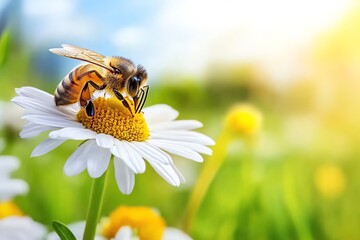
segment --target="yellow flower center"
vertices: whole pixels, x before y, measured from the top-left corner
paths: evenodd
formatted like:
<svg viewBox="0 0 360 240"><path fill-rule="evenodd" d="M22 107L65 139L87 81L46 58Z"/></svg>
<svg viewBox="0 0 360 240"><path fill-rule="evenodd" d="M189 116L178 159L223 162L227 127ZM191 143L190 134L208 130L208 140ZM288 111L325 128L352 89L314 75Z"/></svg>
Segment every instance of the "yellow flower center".
<svg viewBox="0 0 360 240"><path fill-rule="evenodd" d="M23 214L21 210L20 210L16 204L10 201L0 202L0 219L12 216L23 216Z"/></svg>
<svg viewBox="0 0 360 240"><path fill-rule="evenodd" d="M105 225L102 232L105 237L110 238L114 238L119 229L124 226L129 226L136 232L139 239L144 240L158 240L162 239L165 227L165 222L155 211L150 208L144 207L131 207L121 206L116 209L110 216L108 221Z"/></svg>
<svg viewBox="0 0 360 240"><path fill-rule="evenodd" d="M85 109L80 110L77 115L77 120L82 123L84 127L92 130L98 133L102 133L106 134L111 135L120 140L133 141L144 141L148 138L149 134L149 130L144 117L142 113L135 113L131 113L129 109L124 106L118 99L114 98L107 98L99 97L93 101L94 108L95 112L94 116L90 117L87 115ZM133 112L133 105L129 105L131 106Z"/></svg>

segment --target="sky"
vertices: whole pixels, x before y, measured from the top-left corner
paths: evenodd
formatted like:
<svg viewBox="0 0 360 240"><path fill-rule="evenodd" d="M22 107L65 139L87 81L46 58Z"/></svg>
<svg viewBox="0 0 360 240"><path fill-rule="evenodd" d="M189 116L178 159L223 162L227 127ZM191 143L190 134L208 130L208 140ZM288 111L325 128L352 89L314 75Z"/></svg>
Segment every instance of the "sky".
<svg viewBox="0 0 360 240"><path fill-rule="evenodd" d="M250 63L259 67L275 81L283 82L300 74L299 61L310 48L315 39L323 32L333 27L353 5L352 0L271 0L193 0L171 1L161 0L147 1L143 0L127 1L44 0L21 0L21 6L23 38L30 47L42 51L68 43L91 49L105 55L120 55L131 59L136 63L144 65L153 78L168 72L202 77L207 71L211 63ZM0 0L0 9L8 1ZM65 65L74 63L64 58Z"/></svg>

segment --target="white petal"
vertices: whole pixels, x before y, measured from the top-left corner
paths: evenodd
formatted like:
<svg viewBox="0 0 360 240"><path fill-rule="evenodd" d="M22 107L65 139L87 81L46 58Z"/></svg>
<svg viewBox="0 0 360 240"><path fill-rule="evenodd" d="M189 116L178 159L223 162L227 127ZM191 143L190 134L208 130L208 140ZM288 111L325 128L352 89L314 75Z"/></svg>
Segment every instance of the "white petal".
<svg viewBox="0 0 360 240"><path fill-rule="evenodd" d="M176 167L174 163L173 162L171 163L170 164L177 175L179 178L181 183L182 181L184 183L185 182L185 178L184 177L181 173Z"/></svg>
<svg viewBox="0 0 360 240"><path fill-rule="evenodd" d="M115 236L114 240L131 240L135 239L133 237L133 232L131 227L127 226L122 226L118 231Z"/></svg>
<svg viewBox="0 0 360 240"><path fill-rule="evenodd" d="M19 168L20 166L20 162L18 158L14 156L11 156L3 155L1 156L0 157L0 178L5 175L9 175L10 173L11 172Z"/></svg>
<svg viewBox="0 0 360 240"><path fill-rule="evenodd" d="M53 127L47 126L39 125L35 123L29 122L27 123L26 123L23 129L19 134L21 138L30 138L35 137L42 133L42 132L50 130L53 130L58 129Z"/></svg>
<svg viewBox="0 0 360 240"><path fill-rule="evenodd" d="M57 106L57 110L66 114L70 116L74 116L75 119L77 117L75 117L80 110L81 108L79 103L75 103L73 104L65 105L61 106Z"/></svg>
<svg viewBox="0 0 360 240"><path fill-rule="evenodd" d="M178 121L173 121L163 122L152 125L151 125L150 129L151 131L158 130L190 130L202 127L204 125L200 122L195 120L176 120Z"/></svg>
<svg viewBox="0 0 360 240"><path fill-rule="evenodd" d="M78 174L85 170L87 166L87 163L88 155L93 154L92 149L97 146L94 140L88 140L79 146L75 151L67 160L64 166L64 170L65 174L69 176L73 176Z"/></svg>
<svg viewBox="0 0 360 240"><path fill-rule="evenodd" d="M97 133L91 130L83 128L84 127L79 128L67 127L59 130L53 131L49 133L49 137L53 139L66 139L81 140L92 139L96 137Z"/></svg>
<svg viewBox="0 0 360 240"><path fill-rule="evenodd" d="M5 201L6 201L13 198L15 196L25 194L27 193L29 188L27 183L25 181L18 179L11 179L1 180L0 178L0 202Z"/></svg>
<svg viewBox="0 0 360 240"><path fill-rule="evenodd" d="M0 220L0 239L5 240L31 240L44 239L46 232L46 228L41 224L34 221L30 217L25 217L12 216Z"/></svg>
<svg viewBox="0 0 360 240"><path fill-rule="evenodd" d="M134 151L133 150L125 141L120 141L116 139L114 141L115 145L111 148L111 152L116 156L125 162L131 170L135 173L143 173L145 170L145 163L144 161L138 153Z"/></svg>
<svg viewBox="0 0 360 240"><path fill-rule="evenodd" d="M135 175L133 171L120 159L115 156L114 158L115 178L120 191L124 194L130 194L133 190L135 182Z"/></svg>
<svg viewBox="0 0 360 240"><path fill-rule="evenodd" d="M134 148L131 144L132 143L126 142L128 141L123 141L123 143L126 147L126 149L130 158L128 159L131 161L136 165L136 169L139 171L135 173L144 173L146 168L146 166L145 162L141 156Z"/></svg>
<svg viewBox="0 0 360 240"><path fill-rule="evenodd" d="M156 142L159 144L165 143L172 144L185 147L195 151L201 153L209 155L212 155L212 149L201 144L188 142L174 141L158 139L152 139L151 142Z"/></svg>
<svg viewBox="0 0 360 240"><path fill-rule="evenodd" d="M170 184L174 186L179 186L180 184L180 180L176 170L174 170L175 167L171 164L160 164L156 162L149 162L150 164L158 174L162 177Z"/></svg>
<svg viewBox="0 0 360 240"><path fill-rule="evenodd" d="M101 176L107 169L110 161L111 153L109 149L107 149L96 146L92 151L92 155L88 155L87 166L88 171L89 175L93 178L97 178Z"/></svg>
<svg viewBox="0 0 360 240"><path fill-rule="evenodd" d="M52 139L48 138L42 142L32 151L31 156L31 157L35 157L43 155L49 152L57 147L62 144L62 143L67 140L61 139Z"/></svg>
<svg viewBox="0 0 360 240"><path fill-rule="evenodd" d="M178 145L172 143L164 142L159 142L155 140L149 139L151 140L148 140L149 143L168 152L185 158L199 162L202 162L203 160L202 156L198 153L188 148Z"/></svg>
<svg viewBox="0 0 360 240"><path fill-rule="evenodd" d="M38 99L39 101L43 101L44 103L49 102L54 99L54 96L46 92L36 88L25 86L27 87L23 87L15 89L16 93L20 96L29 97L29 98Z"/></svg>
<svg viewBox="0 0 360 240"><path fill-rule="evenodd" d="M154 105L143 109L144 115L146 122L150 125L161 122L169 121L174 120L178 116L178 112L169 106L164 104L157 104L159 105Z"/></svg>
<svg viewBox="0 0 360 240"><path fill-rule="evenodd" d="M160 149L146 142L131 142L131 143L134 147L134 148L142 157L148 161L155 161L164 164L169 164L172 160L170 156L166 153Z"/></svg>
<svg viewBox="0 0 360 240"><path fill-rule="evenodd" d="M168 130L166 131L157 131L151 132L150 137L151 138L155 139L174 140L180 141L197 143L205 145L214 145L215 143L211 138L203 134L197 132L189 131L172 130Z"/></svg>
<svg viewBox="0 0 360 240"><path fill-rule="evenodd" d="M96 141L99 147L106 148L111 148L114 144L114 137L110 135L104 134L98 134L96 137Z"/></svg>
<svg viewBox="0 0 360 240"><path fill-rule="evenodd" d="M25 115L21 118L26 120L28 120L27 121L36 123L40 125L55 127L60 127L58 128L65 127L83 127L81 123L73 121L68 120L64 118L56 116L52 116L42 115L30 114L32 115Z"/></svg>
<svg viewBox="0 0 360 240"><path fill-rule="evenodd" d="M37 99L30 98L26 97L19 96L12 99L12 102L27 110L27 114L35 113L40 114L46 114L50 116L55 116L62 117L69 120L72 120L76 118L76 115L72 113L71 114L67 112L59 111L58 107L53 104L54 100L50 100L51 104L48 103L50 102L42 102Z"/></svg>
<svg viewBox="0 0 360 240"><path fill-rule="evenodd" d="M192 240L192 238L185 233L178 229L170 227L167 227L164 232L163 240Z"/></svg>

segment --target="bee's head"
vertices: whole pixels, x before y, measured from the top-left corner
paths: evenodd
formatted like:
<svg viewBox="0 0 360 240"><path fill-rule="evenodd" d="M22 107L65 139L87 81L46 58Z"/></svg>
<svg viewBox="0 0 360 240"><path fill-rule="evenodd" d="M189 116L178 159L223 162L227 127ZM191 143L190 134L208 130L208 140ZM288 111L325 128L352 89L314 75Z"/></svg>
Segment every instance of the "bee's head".
<svg viewBox="0 0 360 240"><path fill-rule="evenodd" d="M112 73L116 79L117 78L122 85L121 87L125 87L126 90L128 94L132 97L134 97L138 95L140 88L141 88L146 84L147 78L147 73L143 66L139 65L136 67L132 61L128 59L120 57L114 57L112 62L111 60L110 65L114 70Z"/></svg>
<svg viewBox="0 0 360 240"><path fill-rule="evenodd" d="M143 66L139 65L138 65L136 70L134 74L133 74L128 78L126 86L128 93L131 97L134 97L138 95L140 89L146 84L147 80L147 73Z"/></svg>

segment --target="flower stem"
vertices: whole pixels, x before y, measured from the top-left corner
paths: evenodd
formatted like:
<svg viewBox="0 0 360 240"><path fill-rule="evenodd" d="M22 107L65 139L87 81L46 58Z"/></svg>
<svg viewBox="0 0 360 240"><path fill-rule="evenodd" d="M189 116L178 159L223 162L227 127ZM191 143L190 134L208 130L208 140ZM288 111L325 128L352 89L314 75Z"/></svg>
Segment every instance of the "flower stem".
<svg viewBox="0 0 360 240"><path fill-rule="evenodd" d="M206 162L196 182L191 195L190 198L185 215L184 224L184 232L190 232L193 221L196 214L216 174L220 168L224 161L228 145L231 141L231 137L228 131L222 131L216 142L216 144L213 149L213 154Z"/></svg>
<svg viewBox="0 0 360 240"><path fill-rule="evenodd" d="M287 161L284 165L283 175L284 197L284 204L287 209L294 224L295 229L300 239L309 240L313 239L308 220L306 214L301 210L302 204L299 200L298 195L300 194L295 190L299 188L296 185L296 180L293 174L296 170L292 166L291 162Z"/></svg>
<svg viewBox="0 0 360 240"><path fill-rule="evenodd" d="M90 200L87 217L85 231L84 230L83 240L93 240L95 236L97 224L98 223L102 207L103 200L104 196L106 180L107 172L109 171L106 171L101 177L93 179L93 182L91 191Z"/></svg>

